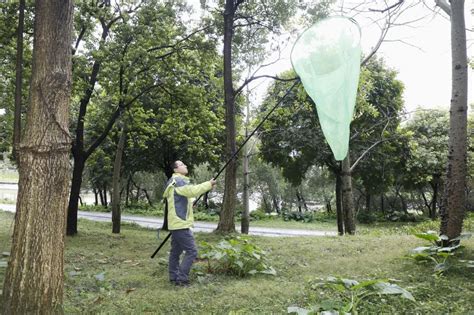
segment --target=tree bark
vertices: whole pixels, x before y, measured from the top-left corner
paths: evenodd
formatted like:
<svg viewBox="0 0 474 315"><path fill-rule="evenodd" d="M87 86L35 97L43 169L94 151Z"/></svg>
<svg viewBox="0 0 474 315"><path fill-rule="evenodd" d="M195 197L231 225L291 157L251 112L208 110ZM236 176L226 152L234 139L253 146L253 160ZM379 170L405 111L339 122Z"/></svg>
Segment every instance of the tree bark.
<svg viewBox="0 0 474 315"><path fill-rule="evenodd" d="M244 185L243 190L243 209L241 221L241 233L246 234L248 234L249 230L249 224L250 220L249 211L249 170L248 161L249 157L247 151L244 155L243 160L243 173L244 177L243 184ZM246 129L246 139L247 137L247 131Z"/></svg>
<svg viewBox="0 0 474 315"><path fill-rule="evenodd" d="M67 201L70 178L70 164L69 159L71 140L68 129L72 79L71 49L73 18L73 1L38 0L35 4L35 25L32 75L30 87L30 102L28 110L25 135L20 145L20 165L19 186L11 256L6 272L4 284L2 314L55 314L62 313L63 290L64 240Z"/></svg>
<svg viewBox="0 0 474 315"><path fill-rule="evenodd" d="M226 113L225 126L226 124L226 150L229 160L236 151L236 138L235 115L235 99L232 75L232 48L233 26L235 12L237 8L233 0L226 0L225 4L224 19L224 45L223 49L224 67L224 90ZM222 233L230 233L235 232L235 226L234 217L236 198L236 172L237 168L236 159L234 159L228 164L225 175L225 189L223 203L223 208L221 213L216 231Z"/></svg>
<svg viewBox="0 0 474 315"><path fill-rule="evenodd" d="M344 235L344 215L342 203L342 181L341 174L337 172L336 177L336 212L337 220L338 234L340 235Z"/></svg>
<svg viewBox="0 0 474 315"><path fill-rule="evenodd" d="M452 93L450 109L449 145L446 182L445 189L445 213L443 213L440 229L441 234L445 234L451 240L457 237L461 234L466 205L466 198L465 194L466 188L467 164L467 82L467 71L468 65L467 60L465 23L464 16L464 0L452 0L450 5L451 13L451 40L452 62Z"/></svg>
<svg viewBox="0 0 474 315"><path fill-rule="evenodd" d="M342 194L344 217L344 224L345 232L351 234L351 235L355 234L356 230L354 214L354 207L352 189L352 182L350 162L349 153L346 158L342 162Z"/></svg>
<svg viewBox="0 0 474 315"><path fill-rule="evenodd" d="M17 32L17 41L16 64L16 71L15 94L15 103L14 118L13 141L13 156L14 160L18 161L18 154L17 150L21 140L21 123L22 101L22 91L23 69L23 43L24 21L25 0L19 0L19 16Z"/></svg>
<svg viewBox="0 0 474 315"><path fill-rule="evenodd" d="M77 224L78 202L82 181L83 172L85 165L85 160L78 156L76 157L74 149L73 150L74 162L72 179L70 192L69 199L68 211L67 216L67 223L66 234L70 236L77 234Z"/></svg>
<svg viewBox="0 0 474 315"><path fill-rule="evenodd" d="M124 150L125 145L126 133L126 126L123 125L121 134L118 142L114 164L113 176L113 180L112 211L112 233L120 233L121 221L120 196L120 178L121 174L122 158Z"/></svg>

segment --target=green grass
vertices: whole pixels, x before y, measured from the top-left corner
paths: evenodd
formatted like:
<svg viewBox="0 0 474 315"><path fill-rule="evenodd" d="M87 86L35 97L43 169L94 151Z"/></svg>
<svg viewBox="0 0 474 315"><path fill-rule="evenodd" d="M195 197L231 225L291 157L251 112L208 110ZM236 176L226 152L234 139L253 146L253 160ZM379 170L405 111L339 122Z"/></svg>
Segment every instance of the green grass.
<svg viewBox="0 0 474 315"><path fill-rule="evenodd" d="M13 183L17 183L19 178L19 175L17 171L11 170L3 170L1 171L0 172L0 182Z"/></svg>
<svg viewBox="0 0 474 315"><path fill-rule="evenodd" d="M252 237L253 242L268 252L267 256L277 271L277 276L260 275L246 278L239 278L221 275L208 275L198 278L192 273L193 286L186 288L176 288L168 283L167 268L168 243L153 260L150 256L159 244L155 231L142 229L134 225L122 225L121 235L111 234L111 224L80 220L78 226L79 232L76 237L67 237L65 259L65 300L64 305L66 314L274 314L285 314L288 306L295 305L305 308L333 295L328 290L312 291L306 286L309 280L334 275L358 280L383 278L398 279L397 284L410 291L418 302L414 303L392 297L385 298L382 303L377 298L366 301L359 310L359 314L468 314L474 312L474 270L458 266L451 269L441 278L433 277L431 265L420 265L403 258L412 248L423 245L423 241L400 231L396 234L388 233L386 228L376 228L373 232L354 236L280 238ZM0 251L8 251L10 244L11 224L14 214L0 211ZM458 253L462 259L474 260L474 237L463 242L465 249ZM212 234L195 233L197 241L218 242L222 237ZM203 268L198 262L195 266L195 271ZM0 267L0 282L3 282L3 271ZM104 280L95 279L102 274Z"/></svg>

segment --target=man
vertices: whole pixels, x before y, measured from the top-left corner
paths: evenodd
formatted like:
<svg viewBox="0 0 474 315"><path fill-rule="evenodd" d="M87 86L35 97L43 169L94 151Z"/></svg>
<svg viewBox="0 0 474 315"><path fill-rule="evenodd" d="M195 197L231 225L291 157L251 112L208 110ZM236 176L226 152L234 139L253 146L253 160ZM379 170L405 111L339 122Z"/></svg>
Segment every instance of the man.
<svg viewBox="0 0 474 315"><path fill-rule="evenodd" d="M169 276L171 283L182 286L189 286L189 273L192 265L197 255L197 250L192 232L190 228L193 226L193 198L197 197L212 189L216 184L215 179L196 185L189 184L189 178L185 176L188 174L187 166L181 161L177 160L170 165L174 172L168 182L163 197L167 199L168 207L168 213L167 217L168 223L168 228L171 233L171 247L169 261ZM180 264L180 257L184 250L185 254Z"/></svg>

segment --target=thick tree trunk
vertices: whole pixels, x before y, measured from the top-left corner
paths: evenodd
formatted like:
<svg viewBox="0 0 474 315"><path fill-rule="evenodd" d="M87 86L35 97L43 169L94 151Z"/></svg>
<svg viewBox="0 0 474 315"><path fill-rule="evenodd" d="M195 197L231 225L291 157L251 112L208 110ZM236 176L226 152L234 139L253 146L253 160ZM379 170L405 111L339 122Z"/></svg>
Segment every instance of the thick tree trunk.
<svg viewBox="0 0 474 315"><path fill-rule="evenodd" d="M337 223L338 231L339 235L344 235L344 215L342 201L342 181L341 174L339 173L337 174L336 175L336 207Z"/></svg>
<svg viewBox="0 0 474 315"><path fill-rule="evenodd" d="M85 164L85 160L79 156L75 156L74 160L73 173L69 201L67 216L67 225L66 234L70 236L77 234L77 224L78 202L82 181L82 177Z"/></svg>
<svg viewBox="0 0 474 315"><path fill-rule="evenodd" d="M349 155L342 161L342 194L344 217L344 222L345 232L351 234L351 235L355 234L356 230L354 214L354 207L352 189L352 180L350 166L350 160Z"/></svg>
<svg viewBox="0 0 474 315"><path fill-rule="evenodd" d="M465 194L466 188L467 164L466 160L467 152L467 69L466 33L464 15L464 0L455 0L451 1L451 39L452 61L452 94L450 110L449 148L448 155L447 173L445 189L445 213L443 213L440 230L441 234L445 234L451 240L457 237L461 234L466 205L466 198Z"/></svg>
<svg viewBox="0 0 474 315"><path fill-rule="evenodd" d="M225 125L226 123L226 150L228 158L231 158L236 151L236 138L235 115L235 102L232 75L232 48L233 26L234 15L236 8L233 0L226 0L224 16L224 45L223 49L224 67L224 87L226 114ZM236 159L234 159L227 165L225 176L225 188L223 205L217 229L216 231L223 233L230 233L235 232L235 226L234 217L236 198L236 172L237 168Z"/></svg>
<svg viewBox="0 0 474 315"><path fill-rule="evenodd" d="M122 158L124 150L125 145L126 133L126 126L124 126L121 133L117 147L115 159L114 164L113 176L113 180L112 187L113 185L112 206L112 233L120 233L121 221L120 196L120 178L121 174Z"/></svg>
<svg viewBox="0 0 474 315"><path fill-rule="evenodd" d="M70 164L69 159L71 140L68 129L72 77L71 50L73 11L73 1L38 0L35 4L35 23L33 63L30 91L30 101L24 138L20 145L20 177L11 255L4 282L2 314L53 314L62 313L63 290L64 240L67 201L70 178Z"/></svg>
<svg viewBox="0 0 474 315"><path fill-rule="evenodd" d="M17 151L21 140L21 123L22 101L22 91L23 69L23 43L24 21L25 0L19 0L19 13L17 33L17 41L16 64L16 71L15 94L15 103L14 118L13 141L13 158L18 161Z"/></svg>

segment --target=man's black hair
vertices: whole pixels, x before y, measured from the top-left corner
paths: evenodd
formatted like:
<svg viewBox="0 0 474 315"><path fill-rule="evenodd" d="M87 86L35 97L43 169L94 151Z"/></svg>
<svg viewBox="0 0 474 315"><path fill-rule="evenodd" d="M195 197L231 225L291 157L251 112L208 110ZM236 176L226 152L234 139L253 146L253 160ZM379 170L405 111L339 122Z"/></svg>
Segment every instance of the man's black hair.
<svg viewBox="0 0 474 315"><path fill-rule="evenodd" d="M170 166L171 170L173 170L177 168L178 167L177 162L178 160L171 162L169 166Z"/></svg>

